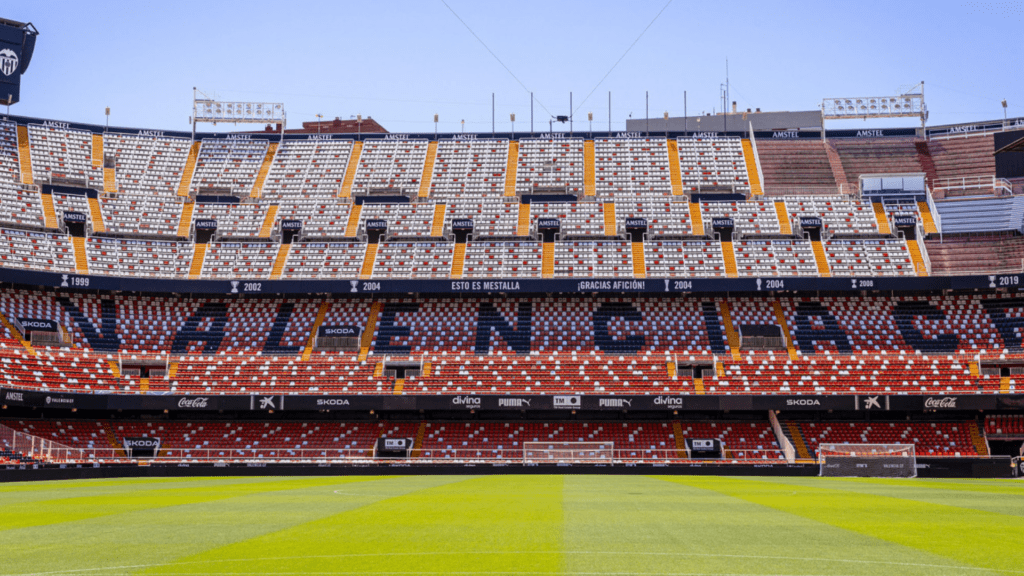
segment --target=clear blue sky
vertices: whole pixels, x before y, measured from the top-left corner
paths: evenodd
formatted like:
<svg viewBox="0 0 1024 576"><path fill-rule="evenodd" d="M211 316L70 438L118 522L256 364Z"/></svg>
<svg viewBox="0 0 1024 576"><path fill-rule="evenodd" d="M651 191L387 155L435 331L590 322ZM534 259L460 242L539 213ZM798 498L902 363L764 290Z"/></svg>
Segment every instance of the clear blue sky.
<svg viewBox="0 0 1024 576"><path fill-rule="evenodd" d="M1008 99L1010 116L1024 116L1024 49L1020 46L1024 1L984 2L935 1L743 2L633 1L533 1L506 2L446 0L451 7L536 97L536 127L546 126L549 114L568 114L570 90L574 94L577 127L585 126L587 112L594 112L596 129L607 128L609 90L612 94L612 129L623 129L626 116L644 117L644 90L649 91L651 116L682 115L686 90L689 115L720 108L719 88L729 59L732 98L741 107L768 111L817 109L823 97L888 96L924 80L931 124L1002 118L1001 99ZM41 33L30 69L23 79L21 103L11 108L12 114L103 124L103 107L112 107L111 125L187 130L193 86L221 99L284 102L290 126L324 117L372 116L392 132L432 132L434 113L441 115L440 131L459 131L464 118L466 131L491 131L491 93L496 93L498 130L509 130L509 112L517 113L516 130L529 128L529 92L498 63L441 0L336 2L273 1L195 2L5 0L0 17L35 23ZM870 123L851 121L848 126L914 126L914 119L892 119ZM646 32L598 87L602 78L650 23Z"/></svg>

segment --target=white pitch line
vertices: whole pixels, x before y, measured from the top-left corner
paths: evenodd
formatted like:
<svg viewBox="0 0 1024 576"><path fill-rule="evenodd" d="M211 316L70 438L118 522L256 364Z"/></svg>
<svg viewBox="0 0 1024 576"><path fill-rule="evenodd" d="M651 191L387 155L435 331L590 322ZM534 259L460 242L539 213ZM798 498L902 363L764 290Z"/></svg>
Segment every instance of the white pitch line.
<svg viewBox="0 0 1024 576"><path fill-rule="evenodd" d="M394 556L492 555L497 554L524 555L559 554L654 556L667 556L791 561L860 564L872 564L909 567L934 568L969 571L995 571L1014 574L1024 574L1024 571L1019 571L971 566L941 565L932 564L850 559L747 555L711 554L676 552L630 552L608 551L457 551L399 552L365 553L231 559L217 559L77 569L58 571L4 574L0 576L47 576L81 574L92 576L98 576L116 573L111 571L161 567L166 566L242 562L256 562ZM658 573L667 575L684 576L694 576L689 573ZM719 576L764 576L762 575L730 575L715 573ZM489 572L463 572L463 574L489 574ZM280 572L271 574L287 575L292 573ZM350 574L343 572L332 572L327 574ZM586 575L591 573L579 572L574 574ZM390 574L404 574L404 572L390 572ZM826 576L826 575L806 575L802 576ZM605 572L594 574L615 574ZM829 572L828 576L838 576ZM535 574L548 574L540 572Z"/></svg>

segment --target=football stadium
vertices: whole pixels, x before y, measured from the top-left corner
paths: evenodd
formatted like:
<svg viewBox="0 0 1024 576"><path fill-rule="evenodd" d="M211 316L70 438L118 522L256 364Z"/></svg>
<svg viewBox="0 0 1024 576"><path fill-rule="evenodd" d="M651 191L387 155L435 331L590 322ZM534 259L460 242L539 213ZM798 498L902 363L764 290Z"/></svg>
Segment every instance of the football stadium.
<svg viewBox="0 0 1024 576"><path fill-rule="evenodd" d="M1019 574L1024 529L1024 140L1024 117L990 114L943 124L930 123L924 83L877 97L822 97L809 112L768 112L736 105L725 88L713 114L635 113L598 121L569 107L569 115L530 113L496 123L494 98L479 130L447 130L391 131L384 116L288 122L289 102L226 100L191 88L189 126L116 126L61 114L18 115L38 68L61 66L34 49L49 39L30 22L0 21L0 243L0 575L233 574Z"/></svg>

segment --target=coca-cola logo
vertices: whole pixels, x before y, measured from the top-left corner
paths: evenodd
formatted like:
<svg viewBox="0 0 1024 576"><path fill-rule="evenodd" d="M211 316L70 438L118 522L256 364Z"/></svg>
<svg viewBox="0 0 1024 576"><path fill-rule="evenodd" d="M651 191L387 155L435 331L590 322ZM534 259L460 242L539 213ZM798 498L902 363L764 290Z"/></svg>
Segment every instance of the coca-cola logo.
<svg viewBox="0 0 1024 576"><path fill-rule="evenodd" d="M209 397L198 397L192 398L184 397L178 400L178 408L187 409L203 409L208 407Z"/></svg>
<svg viewBox="0 0 1024 576"><path fill-rule="evenodd" d="M957 397L944 397L940 398L930 397L925 399L925 408L928 409L940 408L947 409L953 409L957 408Z"/></svg>

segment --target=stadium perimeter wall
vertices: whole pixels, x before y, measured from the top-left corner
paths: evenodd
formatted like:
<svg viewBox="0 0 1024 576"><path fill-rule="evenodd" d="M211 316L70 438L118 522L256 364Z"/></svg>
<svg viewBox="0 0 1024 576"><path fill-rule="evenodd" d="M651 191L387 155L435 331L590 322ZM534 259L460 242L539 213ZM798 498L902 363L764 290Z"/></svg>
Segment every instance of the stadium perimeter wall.
<svg viewBox="0 0 1024 576"><path fill-rule="evenodd" d="M134 466L8 466L0 471L0 482L134 478L258 476L363 476L396 475L590 474L607 475L696 475L790 477L810 477L819 475L819 465L815 463L794 463L733 464L714 462L673 465L667 464L633 464L611 465L578 464L572 465L460 464L444 465L396 463L354 464L337 465L313 464L306 465L257 463L243 464L189 464ZM1007 456L988 458L917 458L919 478L1013 478L1018 473Z"/></svg>

